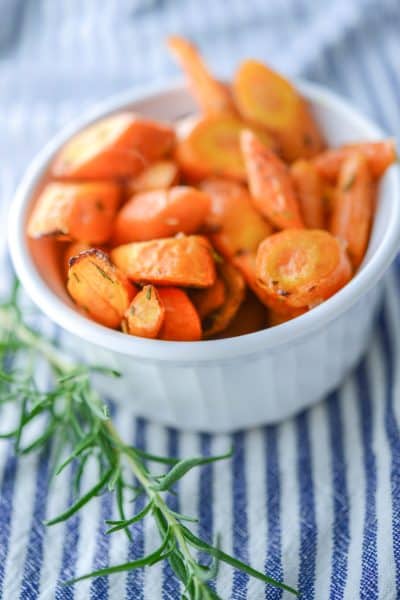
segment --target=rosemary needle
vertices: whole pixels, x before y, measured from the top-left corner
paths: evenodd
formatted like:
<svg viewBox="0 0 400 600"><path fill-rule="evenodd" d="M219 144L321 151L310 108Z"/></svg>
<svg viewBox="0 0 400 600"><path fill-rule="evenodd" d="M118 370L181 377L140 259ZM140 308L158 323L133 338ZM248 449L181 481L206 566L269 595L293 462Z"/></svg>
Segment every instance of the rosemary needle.
<svg viewBox="0 0 400 600"><path fill-rule="evenodd" d="M91 373L99 370L113 377L119 375L112 370L75 364L48 339L25 324L19 304L16 285L9 301L0 304L0 405L13 402L20 416L14 430L0 434L1 439L14 439L16 451L22 455L45 448L51 438L57 441L57 463L53 467L53 472L58 475L72 462L77 463L75 487L79 491L79 483L89 458L95 457L99 466L97 480L90 489L81 495L62 513L47 521L46 525L53 525L68 519L104 490L114 494L119 518L115 521L107 521L109 535L121 530L131 537L130 525L147 518L152 518L160 536L160 543L157 549L137 560L93 571L64 583L68 585L81 580L151 566L161 561L168 560L175 575L183 584L182 600L214 600L220 598L208 584L215 578L221 561L267 584L273 585L297 595L296 590L258 571L222 551L219 546L207 543L195 535L184 523L197 520L174 511L166 504L165 495L191 469L212 462L229 458L232 452L220 456L191 458L179 460L147 453L124 443L109 417L107 408L91 383ZM54 386L48 391L39 390L31 369L32 357L38 355L47 362L54 375ZM137 495L147 495L147 501L140 513L126 517L124 506L133 492ZM28 446L23 444L25 430L33 421L45 418L46 422L38 436ZM148 463L160 463L169 466L169 470L160 476L155 474L148 468ZM205 566L197 558L198 550L209 556L211 563ZM26 355L26 368L9 368L18 361L19 366ZM132 474L138 483L131 485Z"/></svg>

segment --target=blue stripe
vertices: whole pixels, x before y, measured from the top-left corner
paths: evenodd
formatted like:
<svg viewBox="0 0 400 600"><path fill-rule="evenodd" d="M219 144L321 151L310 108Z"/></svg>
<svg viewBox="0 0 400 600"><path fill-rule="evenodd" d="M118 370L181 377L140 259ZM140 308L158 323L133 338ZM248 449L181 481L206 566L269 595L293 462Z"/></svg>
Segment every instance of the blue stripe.
<svg viewBox="0 0 400 600"><path fill-rule="evenodd" d="M180 596L180 584L168 562L165 560L163 567L163 574L162 597L163 600L169 600L181 597ZM168 441L167 445L168 447L167 451L168 455L175 458L179 456L179 435L177 431L173 429L168 429ZM169 492L167 495L167 502L171 509L175 511L179 511L179 503L178 496ZM177 492L179 486L175 486L173 491Z"/></svg>
<svg viewBox="0 0 400 600"><path fill-rule="evenodd" d="M143 520L133 525L131 530L133 541L129 543L128 556L129 561L138 559L143 556L145 551L144 538L144 533ZM128 572L126 583L126 592L127 598L133 598L136 600L143 600L144 596L143 590L144 582L144 569L137 570ZM146 449L146 436L147 424L145 420L138 418L135 425L134 443L135 447L144 450ZM134 505L134 512L137 513L144 508L146 500L146 496L142 495L135 500Z"/></svg>
<svg viewBox="0 0 400 600"><path fill-rule="evenodd" d="M360 600L374 600L379 598L378 585L377 533L376 494L377 477L376 460L373 444L373 406L370 391L370 383L368 379L366 363L364 359L357 370L356 377L358 392L358 402L360 418L360 429L363 447L363 458L365 477L365 509L361 563Z"/></svg>
<svg viewBox="0 0 400 600"><path fill-rule="evenodd" d="M278 580L283 580L282 552L281 537L281 488L278 446L278 427L266 427L265 432L266 474L267 519L268 536L267 557L265 563L265 572L270 576ZM279 600L282 596L282 590L271 586L267 586L265 596L266 600Z"/></svg>
<svg viewBox="0 0 400 600"><path fill-rule="evenodd" d="M199 537L211 543L213 540L213 529L214 525L213 518L213 504L214 500L213 493L213 466L211 463L202 467L199 472L198 493L198 533ZM199 435L200 451L202 456L211 456L211 435L203 433ZM199 555L201 561L205 564L207 564L208 555L201 553ZM215 582L210 582L210 586L215 592Z"/></svg>
<svg viewBox="0 0 400 600"><path fill-rule="evenodd" d="M64 586L63 582L76 576L76 570L78 551L78 547L80 528L80 519L79 512L70 518L62 525L56 525L56 527L65 527L61 561L61 565L55 592L55 600L73 600L74 596L74 586ZM68 506L70 506L75 500L73 489L73 483L76 472L77 464L72 464L70 471L70 476Z"/></svg>
<svg viewBox="0 0 400 600"><path fill-rule="evenodd" d="M43 521L46 515L46 505L48 496L49 476L49 446L40 455L37 469L36 482L36 487L31 526L26 557L25 560L20 595L20 600L32 600L38 597L40 589L40 575L42 566L43 554L44 528Z"/></svg>
<svg viewBox="0 0 400 600"><path fill-rule="evenodd" d="M330 593L330 600L338 600L343 598L347 578L348 566L347 560L350 537L349 526L349 498L346 477L346 463L343 440L342 409L337 392L329 396L326 406L328 415L330 448L331 456L331 467L333 498L333 538L332 567Z"/></svg>
<svg viewBox="0 0 400 600"><path fill-rule="evenodd" d="M308 416L307 412L302 412L296 419L297 447L297 473L299 488L300 545L299 554L299 573L298 586L301 596L305 600L313 600L315 596L316 552L317 552L317 530L315 508L314 487L312 471L312 458Z"/></svg>
<svg viewBox="0 0 400 600"><path fill-rule="evenodd" d="M397 400L394 397L394 350L389 330L389 317L384 309L380 314L379 319L381 339L384 359L385 376L385 429L391 452L391 468L390 473L391 477L392 515L392 524L393 546L396 575L396 588L400 590L400 483L400 436L393 403Z"/></svg>
<svg viewBox="0 0 400 600"><path fill-rule="evenodd" d="M235 450L232 461L232 471L233 523L232 540L234 556L244 562L249 563L248 542L247 494L245 466L245 435L242 431L233 435L233 445ZM233 598L246 598L249 576L241 571L235 570L233 576Z"/></svg>
<svg viewBox="0 0 400 600"><path fill-rule="evenodd" d="M17 460L14 453L14 445L10 443L0 486L0 598L3 598L3 587L6 563L9 550L9 541L11 529L11 524L13 509L13 500L17 471Z"/></svg>

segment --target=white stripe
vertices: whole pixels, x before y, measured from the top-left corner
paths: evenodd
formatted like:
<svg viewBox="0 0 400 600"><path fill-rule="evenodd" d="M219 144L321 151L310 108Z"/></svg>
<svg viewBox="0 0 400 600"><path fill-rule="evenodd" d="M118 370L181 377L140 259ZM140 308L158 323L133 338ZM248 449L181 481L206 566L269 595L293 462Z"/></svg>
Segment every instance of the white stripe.
<svg viewBox="0 0 400 600"><path fill-rule="evenodd" d="M229 554L233 554L232 535L233 526L232 485L232 464L226 461L216 462L214 467L213 490L214 503L213 506L214 513L213 518L215 534L221 533L221 548ZM227 596L227 591L232 590L233 574L232 568L222 563L220 567L217 580L216 591L221 597ZM221 435L213 439L212 453L216 455L225 453L230 446L231 440L227 436Z"/></svg>

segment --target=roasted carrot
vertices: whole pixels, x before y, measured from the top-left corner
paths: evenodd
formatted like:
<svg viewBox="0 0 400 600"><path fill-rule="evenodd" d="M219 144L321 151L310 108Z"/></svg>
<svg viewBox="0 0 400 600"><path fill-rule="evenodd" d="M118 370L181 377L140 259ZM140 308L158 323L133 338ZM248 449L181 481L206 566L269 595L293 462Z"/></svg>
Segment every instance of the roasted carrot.
<svg viewBox="0 0 400 600"><path fill-rule="evenodd" d="M225 285L222 279L218 277L213 285L207 288L192 290L190 293L190 297L201 319L205 319L209 314L218 309L224 304L226 297Z"/></svg>
<svg viewBox="0 0 400 600"><path fill-rule="evenodd" d="M165 309L158 292L154 286L150 285L146 285L142 289L133 299L129 307L125 313L121 325L124 332L133 335L153 339L157 337L162 326L165 314Z"/></svg>
<svg viewBox="0 0 400 600"><path fill-rule="evenodd" d="M267 310L265 307L257 298L253 293L247 290L246 296L235 316L226 328L214 337L218 339L231 337L235 337L255 332L264 329L267 325Z"/></svg>
<svg viewBox="0 0 400 600"><path fill-rule="evenodd" d="M241 131L245 126L243 122L234 116L216 115L198 120L192 127L188 135L178 141L175 153L175 158L182 172L189 181L195 182L210 176L220 176L232 178L238 180L245 180L246 174L239 141ZM270 146L275 145L266 132L254 130L256 135L260 138L260 142Z"/></svg>
<svg viewBox="0 0 400 600"><path fill-rule="evenodd" d="M162 239L145 242L137 242L120 246L111 251L111 255L113 262L131 279L138 282L146 282L161 285L174 285L186 287L209 287L215 282L216 273L212 247L208 240L201 236L181 236L181 237Z"/></svg>
<svg viewBox="0 0 400 600"><path fill-rule="evenodd" d="M327 231L319 230L287 230L274 234L262 242L257 252L256 269L258 283L264 290L267 297L290 307L298 308L313 307L330 297L347 283L351 277L352 269L343 244Z"/></svg>
<svg viewBox="0 0 400 600"><path fill-rule="evenodd" d="M94 320L103 325L113 328L119 327L124 314L137 290L127 279L111 262L108 256L99 249L90 249L79 254L70 260L67 287L72 299Z"/></svg>
<svg viewBox="0 0 400 600"><path fill-rule="evenodd" d="M78 241L74 242L71 242L65 249L63 256L63 262L64 266L65 274L68 275L69 268L71 259L81 253L90 249L91 245L86 242Z"/></svg>
<svg viewBox="0 0 400 600"><path fill-rule="evenodd" d="M293 319L308 311L305 309L297 309L297 314L283 314L274 310L270 309L268 313L268 326L271 327L278 326Z"/></svg>
<svg viewBox="0 0 400 600"><path fill-rule="evenodd" d="M211 201L209 217L206 222L210 234L209 236L213 244L220 253L227 258L231 258L243 252L256 251L260 242L272 233L272 227L266 220L262 218L253 205L251 197L244 186L233 181L215 178L201 182L201 189L209 195Z"/></svg>
<svg viewBox="0 0 400 600"><path fill-rule="evenodd" d="M262 145L257 137L249 129L241 133L241 145L246 167L250 191L254 205L259 212L279 228L300 228L304 226L300 213L299 203L287 167L274 152Z"/></svg>
<svg viewBox="0 0 400 600"><path fill-rule="evenodd" d="M172 53L184 72L188 80L192 92L203 114L207 115L224 114L235 114L236 110L229 89L222 83L216 80L211 74L205 65L199 53L193 44L180 36L175 35L169 37L167 41L168 48Z"/></svg>
<svg viewBox="0 0 400 600"><path fill-rule="evenodd" d="M293 86L283 77L265 65L255 60L246 60L238 69L235 74L233 89L235 101L241 116L249 122L265 127L277 136L283 156L286 160L291 161L301 158L308 158L315 155L323 149L323 143L322 136L307 104Z"/></svg>
<svg viewBox="0 0 400 600"><path fill-rule="evenodd" d="M225 285L225 301L221 307L206 317L203 322L203 337L208 338L217 334L224 330L229 324L235 316L245 297L245 283L243 278L239 271L232 265L226 262L224 262L218 265L218 273Z"/></svg>
<svg viewBox="0 0 400 600"><path fill-rule="evenodd" d="M127 197L140 192L145 192L153 190L166 189L170 188L178 183L179 179L179 169L175 162L171 160L160 160L149 166L135 177L129 179L125 184L125 191Z"/></svg>
<svg viewBox="0 0 400 600"><path fill-rule="evenodd" d="M134 176L146 167L153 161L159 159L171 150L175 137L174 130L168 125L162 123L141 118L131 112L122 112L96 122L71 138L64 146L56 157L51 167L51 174L58 178L79 180L84 179L104 179Z"/></svg>
<svg viewBox="0 0 400 600"><path fill-rule="evenodd" d="M165 190L155 190L134 195L120 210L115 220L113 240L116 244L122 244L134 241L143 241L172 236L181 232L187 234L195 233L206 219L209 210L210 200L206 194L192 187L184 186L178 186Z"/></svg>
<svg viewBox="0 0 400 600"><path fill-rule="evenodd" d="M335 206L331 218L330 231L346 244L348 254L355 269L359 266L363 258L368 244L373 212L373 192L372 181L367 162L364 156L358 153L354 153L349 155L341 167L335 201Z"/></svg>
<svg viewBox="0 0 400 600"><path fill-rule="evenodd" d="M395 162L397 158L396 146L394 140L390 139L376 142L362 142L344 145L338 148L329 149L315 157L314 162L316 168L322 177L331 182L336 182L341 168L344 162L350 154L357 152L364 156L367 161L368 167L371 175L374 179L378 179L383 175L387 168Z"/></svg>
<svg viewBox="0 0 400 600"><path fill-rule="evenodd" d="M46 236L53 236L60 239L75 240L81 240L94 244L100 244L108 240L112 231L112 224L120 199L120 189L117 184L109 182L78 183L77 184L63 183L48 183L38 198L28 224L28 235L33 238L38 238Z"/></svg>
<svg viewBox="0 0 400 600"><path fill-rule="evenodd" d="M165 314L163 324L158 339L174 341L197 341L201 339L202 333L200 318L194 306L190 300L186 292L178 288L170 287L158 288L158 292L165 309Z"/></svg>
<svg viewBox="0 0 400 600"><path fill-rule="evenodd" d="M296 193L299 201L302 218L306 227L313 229L321 229L325 227L324 187L323 183L315 167L312 162L301 159L292 164L290 171Z"/></svg>

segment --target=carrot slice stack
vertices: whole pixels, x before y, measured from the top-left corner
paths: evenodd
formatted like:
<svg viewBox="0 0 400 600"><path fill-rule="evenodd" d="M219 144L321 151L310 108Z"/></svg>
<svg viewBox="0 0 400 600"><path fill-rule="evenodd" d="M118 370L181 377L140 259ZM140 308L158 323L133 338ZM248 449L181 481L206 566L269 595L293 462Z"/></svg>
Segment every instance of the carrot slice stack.
<svg viewBox="0 0 400 600"><path fill-rule="evenodd" d="M347 283L351 277L352 271L349 259L341 242L327 231L319 230L286 230L269 236L259 247L256 262L256 269L258 282L271 302L278 302L289 307L302 308L315 306L330 297Z"/></svg>
<svg viewBox="0 0 400 600"><path fill-rule="evenodd" d="M208 240L201 236L183 236L175 238L169 238L145 242L137 242L120 246L111 251L111 257L114 263L132 280L160 285L191 287L209 287L215 282L216 274L212 248Z"/></svg>
<svg viewBox="0 0 400 600"><path fill-rule="evenodd" d="M52 236L63 239L78 240L83 240L93 244L100 244L108 240L112 231L112 224L120 199L120 190L117 184L109 182L95 182L91 183L70 184L66 183L51 183L46 186L39 197L28 224L28 235L33 238L38 238L46 236Z"/></svg>
<svg viewBox="0 0 400 600"><path fill-rule="evenodd" d="M132 299L136 293L136 289L128 280L125 275L116 268L105 253L97 249L92 249L82 252L70 260L67 287L72 299L94 320L103 325L113 328L118 327Z"/></svg>
<svg viewBox="0 0 400 600"><path fill-rule="evenodd" d="M154 286L150 285L146 285L142 289L133 299L129 307L125 313L121 325L124 332L129 334L147 338L156 338L161 328L165 314L165 309L158 292Z"/></svg>
<svg viewBox="0 0 400 600"><path fill-rule="evenodd" d="M247 130L241 134L241 145L246 167L250 191L257 210L279 228L300 228L304 226L300 213L299 203L286 165L270 150L261 144L255 135L251 131Z"/></svg>
<svg viewBox="0 0 400 600"><path fill-rule="evenodd" d="M64 146L54 161L51 168L52 175L58 178L69 179L104 179L133 176L142 170L151 162L158 159L171 150L175 137L174 130L166 124L141 118L131 112L122 112L96 122L71 138Z"/></svg>
<svg viewBox="0 0 400 600"><path fill-rule="evenodd" d="M354 268L359 266L364 256L367 247L373 214L373 188L366 158L358 153L353 153L346 159L341 168L335 200L335 204L331 219L330 231L345 243Z"/></svg>

